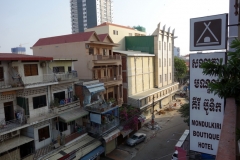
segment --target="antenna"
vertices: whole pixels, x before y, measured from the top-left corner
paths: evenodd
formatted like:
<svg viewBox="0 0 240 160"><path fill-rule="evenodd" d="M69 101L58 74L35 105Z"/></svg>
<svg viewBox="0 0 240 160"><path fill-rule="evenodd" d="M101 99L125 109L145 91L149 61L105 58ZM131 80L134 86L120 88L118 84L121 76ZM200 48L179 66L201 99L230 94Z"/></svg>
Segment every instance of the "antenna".
<svg viewBox="0 0 240 160"><path fill-rule="evenodd" d="M23 47L21 46L29 43L20 43L19 47Z"/></svg>

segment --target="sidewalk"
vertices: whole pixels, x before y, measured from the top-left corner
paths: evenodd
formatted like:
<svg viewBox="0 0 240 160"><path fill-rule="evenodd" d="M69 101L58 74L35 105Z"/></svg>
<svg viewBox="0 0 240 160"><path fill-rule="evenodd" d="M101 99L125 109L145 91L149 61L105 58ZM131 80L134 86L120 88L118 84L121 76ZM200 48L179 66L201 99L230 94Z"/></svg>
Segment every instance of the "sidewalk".
<svg viewBox="0 0 240 160"><path fill-rule="evenodd" d="M175 106L177 107L171 107L175 110L171 111L166 111L165 114L160 114L162 115L155 114L155 123L156 121L160 128L159 130L152 130L147 127L145 125L151 121L151 119L147 119L141 129L140 128L137 132L145 133L147 138L146 139L143 143L141 143L134 147L130 147L124 144L119 145L116 149L106 156L109 158L116 160L131 160L143 146L145 144L153 138L155 137L158 131L162 131L160 130L165 127L168 122L172 119L175 114L177 114L177 110L182 106L180 105ZM187 103L189 102L183 98L176 96L176 99L181 99L182 104Z"/></svg>

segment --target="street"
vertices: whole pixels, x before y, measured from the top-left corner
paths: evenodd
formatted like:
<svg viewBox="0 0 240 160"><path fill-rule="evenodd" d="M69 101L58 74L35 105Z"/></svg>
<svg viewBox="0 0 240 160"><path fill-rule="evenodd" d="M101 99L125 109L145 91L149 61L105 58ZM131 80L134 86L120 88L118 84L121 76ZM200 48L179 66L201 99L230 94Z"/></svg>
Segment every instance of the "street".
<svg viewBox="0 0 240 160"><path fill-rule="evenodd" d="M108 155L108 157L117 160L170 160L172 155L175 152L174 147L178 140L181 136L184 131L188 128L187 124L183 122L183 119L177 111L178 110L173 110L175 111L169 111L162 115L157 115L155 116L155 120L159 125L161 129L159 130L152 130L144 126L137 132L146 133L148 138L144 141L146 142L141 143L134 147L127 146L126 144L122 144L117 147L117 149ZM146 121L150 121L149 119Z"/></svg>

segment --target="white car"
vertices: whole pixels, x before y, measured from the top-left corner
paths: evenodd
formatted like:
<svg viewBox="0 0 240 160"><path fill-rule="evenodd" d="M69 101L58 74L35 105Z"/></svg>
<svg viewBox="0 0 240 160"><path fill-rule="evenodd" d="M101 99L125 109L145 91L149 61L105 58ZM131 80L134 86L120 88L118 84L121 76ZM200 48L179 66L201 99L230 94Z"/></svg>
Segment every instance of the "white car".
<svg viewBox="0 0 240 160"><path fill-rule="evenodd" d="M146 134L142 133L136 133L133 135L129 138L128 138L126 143L131 146L134 146L141 142L143 142L146 138Z"/></svg>
<svg viewBox="0 0 240 160"><path fill-rule="evenodd" d="M172 160L178 160L178 151L177 150L173 153L172 158Z"/></svg>

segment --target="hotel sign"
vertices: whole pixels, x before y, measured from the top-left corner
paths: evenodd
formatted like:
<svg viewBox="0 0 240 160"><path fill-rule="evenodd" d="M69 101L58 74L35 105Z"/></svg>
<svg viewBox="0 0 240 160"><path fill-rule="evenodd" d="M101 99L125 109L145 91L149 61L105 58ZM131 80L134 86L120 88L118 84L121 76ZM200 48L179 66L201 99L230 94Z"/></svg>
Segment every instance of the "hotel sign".
<svg viewBox="0 0 240 160"><path fill-rule="evenodd" d="M200 67L201 63L208 61L211 61L215 63L220 63L220 59L225 63L225 53L219 52L218 53L204 54L191 54L190 57L190 150L213 155L216 155L218 147L224 114L224 100L213 93L209 92L208 83L216 81L217 77L205 75L201 72L204 70Z"/></svg>

